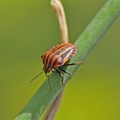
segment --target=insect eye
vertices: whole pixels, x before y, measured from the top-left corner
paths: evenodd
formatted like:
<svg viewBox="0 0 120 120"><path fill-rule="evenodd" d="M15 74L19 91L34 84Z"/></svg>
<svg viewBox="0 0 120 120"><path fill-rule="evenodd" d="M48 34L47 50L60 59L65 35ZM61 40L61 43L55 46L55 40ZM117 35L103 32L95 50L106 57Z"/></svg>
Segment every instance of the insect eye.
<svg viewBox="0 0 120 120"><path fill-rule="evenodd" d="M41 55L41 58L43 58L43 55L45 54Z"/></svg>

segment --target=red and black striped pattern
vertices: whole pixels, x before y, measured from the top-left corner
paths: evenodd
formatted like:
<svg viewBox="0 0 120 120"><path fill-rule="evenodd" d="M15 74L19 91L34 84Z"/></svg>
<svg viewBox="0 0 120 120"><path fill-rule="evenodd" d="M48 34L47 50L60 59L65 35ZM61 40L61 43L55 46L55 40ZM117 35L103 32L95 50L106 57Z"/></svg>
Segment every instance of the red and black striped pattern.
<svg viewBox="0 0 120 120"><path fill-rule="evenodd" d="M62 43L60 44L59 44L53 47L41 56L42 61L44 65L44 69L45 73L49 73L50 71L50 70L58 68L59 66L63 66L71 57L75 55L77 50L76 48L77 47L70 43L64 44L66 43Z"/></svg>

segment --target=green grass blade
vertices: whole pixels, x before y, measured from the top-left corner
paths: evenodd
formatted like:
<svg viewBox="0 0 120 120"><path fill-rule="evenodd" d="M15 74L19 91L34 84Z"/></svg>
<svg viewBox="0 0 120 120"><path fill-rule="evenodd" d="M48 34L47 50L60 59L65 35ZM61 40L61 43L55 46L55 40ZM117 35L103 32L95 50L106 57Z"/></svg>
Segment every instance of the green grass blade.
<svg viewBox="0 0 120 120"><path fill-rule="evenodd" d="M83 60L83 62L93 48L103 35L104 34L106 33L108 29L120 13L120 0L107 0L107 1L105 4L92 21L88 26L77 40L76 39L75 45L76 45L78 50L76 55L72 58L70 62L72 63L73 62ZM38 90L33 96L30 100L25 106L16 118L16 120L33 120L38 119L41 115L52 102L60 92L63 89L64 85L63 86L61 82L61 78L58 74L52 73L50 76L50 81L52 88L52 90L50 90L48 83L48 82L46 79L45 81ZM67 69L72 75L76 71L79 66L77 65L69 67ZM68 81L69 77L68 75L64 74L65 78L64 79L65 83Z"/></svg>

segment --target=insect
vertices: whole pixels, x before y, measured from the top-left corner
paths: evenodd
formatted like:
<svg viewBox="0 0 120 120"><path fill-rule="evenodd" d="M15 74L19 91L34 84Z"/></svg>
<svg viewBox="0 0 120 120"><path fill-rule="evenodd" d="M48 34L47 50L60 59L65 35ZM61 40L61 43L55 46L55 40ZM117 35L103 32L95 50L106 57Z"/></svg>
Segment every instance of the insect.
<svg viewBox="0 0 120 120"><path fill-rule="evenodd" d="M41 56L42 61L44 65L43 70L42 72L35 77L29 82L31 82L36 78L41 75L43 71L44 71L48 78L49 86L50 86L49 78L48 73L51 71L55 70L62 78L62 83L64 84L63 80L64 78L63 73L62 75L61 71L67 73L69 76L70 74L70 73L66 71L62 68L60 67L65 66L67 66L79 64L83 61L81 61L74 63L66 63L69 59L75 55L77 50L76 46L75 46L71 43L62 43L60 44L59 44L55 46L54 46L49 50Z"/></svg>

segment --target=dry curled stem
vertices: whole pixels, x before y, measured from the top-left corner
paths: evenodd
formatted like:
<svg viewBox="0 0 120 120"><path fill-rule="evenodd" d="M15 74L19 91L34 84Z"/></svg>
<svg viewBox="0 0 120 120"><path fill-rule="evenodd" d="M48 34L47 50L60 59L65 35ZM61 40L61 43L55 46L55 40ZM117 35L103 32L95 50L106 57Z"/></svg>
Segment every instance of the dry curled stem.
<svg viewBox="0 0 120 120"><path fill-rule="evenodd" d="M61 39L62 43L69 43L68 33L68 29L67 25L66 18L65 14L64 9L60 0L51 0L51 4L57 18L59 25L61 35ZM60 102L62 98L62 95L64 90L63 89L53 102L45 115L43 119L44 120L53 120L54 117L56 113L59 106Z"/></svg>
<svg viewBox="0 0 120 120"><path fill-rule="evenodd" d="M51 0L51 4L54 11L58 20L60 31L61 35L61 39L62 43L68 43L69 42L68 35L68 29L67 25L66 18L63 6L61 2L61 0Z"/></svg>

